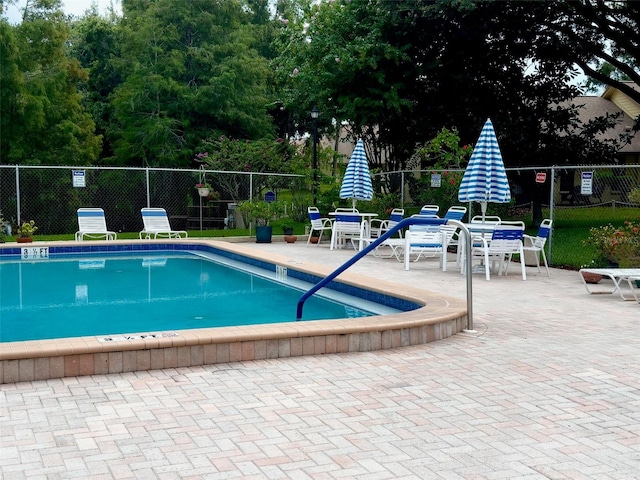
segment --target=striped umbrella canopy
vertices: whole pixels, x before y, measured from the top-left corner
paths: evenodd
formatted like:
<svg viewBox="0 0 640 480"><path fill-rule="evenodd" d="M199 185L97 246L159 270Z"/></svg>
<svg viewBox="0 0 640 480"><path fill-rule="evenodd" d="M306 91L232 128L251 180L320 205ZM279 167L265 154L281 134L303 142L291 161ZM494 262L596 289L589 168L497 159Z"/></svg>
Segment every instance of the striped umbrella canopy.
<svg viewBox="0 0 640 480"><path fill-rule="evenodd" d="M352 198L354 209L357 200L371 200L373 197L373 188L367 159L363 142L360 138L356 145L346 169L339 195L343 199Z"/></svg>
<svg viewBox="0 0 640 480"><path fill-rule="evenodd" d="M458 193L458 199L462 202L480 202L483 220L485 215L488 202L497 203L508 203L511 198L509 184L499 146L491 120L489 118L484 125L465 172Z"/></svg>

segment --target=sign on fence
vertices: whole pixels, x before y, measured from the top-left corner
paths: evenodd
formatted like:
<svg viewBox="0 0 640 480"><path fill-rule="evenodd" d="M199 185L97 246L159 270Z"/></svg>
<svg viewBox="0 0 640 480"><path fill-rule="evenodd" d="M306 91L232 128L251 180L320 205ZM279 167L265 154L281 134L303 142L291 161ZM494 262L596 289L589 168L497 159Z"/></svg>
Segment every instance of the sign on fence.
<svg viewBox="0 0 640 480"><path fill-rule="evenodd" d="M81 187L81 188L86 186L85 175L85 171L83 170L72 170L72 175L73 187Z"/></svg>
<svg viewBox="0 0 640 480"><path fill-rule="evenodd" d="M545 183L546 179L546 173L542 172L536 174L536 182L539 183Z"/></svg>
<svg viewBox="0 0 640 480"><path fill-rule="evenodd" d="M585 171L587 172L582 172L581 177L581 195L592 195L593 191L592 186L593 188L593 171Z"/></svg>

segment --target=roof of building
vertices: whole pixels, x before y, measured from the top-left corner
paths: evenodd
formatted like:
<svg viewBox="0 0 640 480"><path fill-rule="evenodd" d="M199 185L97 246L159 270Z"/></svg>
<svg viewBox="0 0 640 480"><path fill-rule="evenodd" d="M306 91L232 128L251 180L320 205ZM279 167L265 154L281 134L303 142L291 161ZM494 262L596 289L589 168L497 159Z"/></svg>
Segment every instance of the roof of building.
<svg viewBox="0 0 640 480"><path fill-rule="evenodd" d="M614 128L608 130L599 137L603 139L614 139L625 133L629 132L634 124L634 120L624 110L611 100L613 91L618 89L609 87L602 96L583 96L577 97L572 101L577 105L583 106L579 112L579 118L584 122L597 117L601 117L607 114L620 114ZM640 132L636 132L630 143L623 146L620 151L622 153L631 153L635 154L640 153ZM633 84L634 89L640 89L640 86ZM633 102L630 98L625 95L626 100Z"/></svg>

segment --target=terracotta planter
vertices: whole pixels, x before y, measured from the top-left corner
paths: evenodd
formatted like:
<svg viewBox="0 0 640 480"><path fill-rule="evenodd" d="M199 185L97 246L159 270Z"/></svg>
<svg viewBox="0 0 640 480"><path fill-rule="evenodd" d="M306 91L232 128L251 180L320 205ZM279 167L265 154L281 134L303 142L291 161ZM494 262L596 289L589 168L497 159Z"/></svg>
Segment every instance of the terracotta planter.
<svg viewBox="0 0 640 480"><path fill-rule="evenodd" d="M33 242L33 238L31 237L17 237L17 243L31 243Z"/></svg>
<svg viewBox="0 0 640 480"><path fill-rule="evenodd" d="M603 276L599 274L591 273L587 272L583 272L581 273L586 283L592 284L596 284L600 282L602 280Z"/></svg>
<svg viewBox="0 0 640 480"><path fill-rule="evenodd" d="M297 236L293 235L285 235L284 238L285 242L288 243L295 243L297 240Z"/></svg>
<svg viewBox="0 0 640 480"><path fill-rule="evenodd" d="M310 239L310 243L315 244L317 244L319 241L319 237L315 236L312 236Z"/></svg>

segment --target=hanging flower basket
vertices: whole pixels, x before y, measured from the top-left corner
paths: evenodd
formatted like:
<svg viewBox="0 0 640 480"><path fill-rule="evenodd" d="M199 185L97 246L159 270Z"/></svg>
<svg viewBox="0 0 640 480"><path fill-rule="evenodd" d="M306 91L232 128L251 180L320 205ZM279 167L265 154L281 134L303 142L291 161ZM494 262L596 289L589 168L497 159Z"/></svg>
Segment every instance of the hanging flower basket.
<svg viewBox="0 0 640 480"><path fill-rule="evenodd" d="M208 197L210 193L211 189L211 186L207 183L199 183L195 185L195 187L198 191L200 197Z"/></svg>

